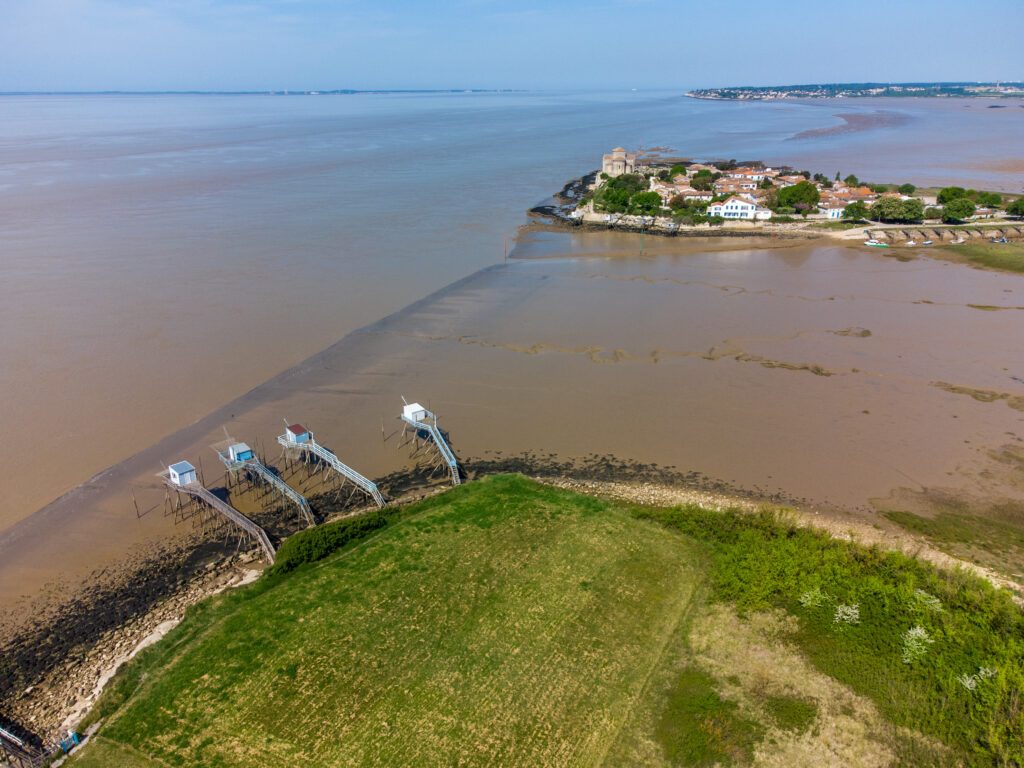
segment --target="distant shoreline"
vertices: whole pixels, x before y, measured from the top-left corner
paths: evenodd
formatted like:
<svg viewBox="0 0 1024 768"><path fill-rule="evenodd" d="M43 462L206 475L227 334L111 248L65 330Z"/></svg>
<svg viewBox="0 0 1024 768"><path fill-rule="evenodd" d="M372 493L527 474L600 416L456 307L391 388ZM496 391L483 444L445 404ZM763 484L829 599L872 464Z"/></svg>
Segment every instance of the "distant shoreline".
<svg viewBox="0 0 1024 768"><path fill-rule="evenodd" d="M1024 97L1024 82L913 82L909 83L831 83L773 86L737 86L714 88L696 89L686 92L686 96L697 99L729 101L747 101L830 98L867 98L874 97L897 98L937 98L1003 98Z"/></svg>

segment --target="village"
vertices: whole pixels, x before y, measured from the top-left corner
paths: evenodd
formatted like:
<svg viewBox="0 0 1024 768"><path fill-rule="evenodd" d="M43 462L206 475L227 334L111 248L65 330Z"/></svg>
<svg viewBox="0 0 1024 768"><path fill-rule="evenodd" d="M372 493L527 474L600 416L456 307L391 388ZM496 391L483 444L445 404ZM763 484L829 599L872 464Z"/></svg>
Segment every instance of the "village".
<svg viewBox="0 0 1024 768"><path fill-rule="evenodd" d="M775 229L774 225L809 225L816 228L852 228L868 224L918 224L929 222L955 225L1024 215L1024 201L1013 196L956 187L920 191L914 184L867 184L851 174L844 177L838 172L831 178L820 173L768 167L760 163L666 161L659 157L644 158L619 146L603 156L601 168L568 217L575 222L619 228L674 232L718 226L727 229Z"/></svg>

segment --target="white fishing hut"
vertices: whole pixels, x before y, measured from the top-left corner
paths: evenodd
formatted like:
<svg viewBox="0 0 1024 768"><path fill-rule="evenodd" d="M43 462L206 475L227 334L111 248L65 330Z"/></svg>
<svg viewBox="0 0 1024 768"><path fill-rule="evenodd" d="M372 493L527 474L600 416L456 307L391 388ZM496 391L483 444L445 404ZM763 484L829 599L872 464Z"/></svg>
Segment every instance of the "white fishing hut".
<svg viewBox="0 0 1024 768"><path fill-rule="evenodd" d="M286 426L285 435L287 442L294 444L302 444L310 442L314 435L302 425L298 423Z"/></svg>
<svg viewBox="0 0 1024 768"><path fill-rule="evenodd" d="M168 478L172 484L183 486L197 482L197 476L195 467L187 461L183 460L168 466Z"/></svg>

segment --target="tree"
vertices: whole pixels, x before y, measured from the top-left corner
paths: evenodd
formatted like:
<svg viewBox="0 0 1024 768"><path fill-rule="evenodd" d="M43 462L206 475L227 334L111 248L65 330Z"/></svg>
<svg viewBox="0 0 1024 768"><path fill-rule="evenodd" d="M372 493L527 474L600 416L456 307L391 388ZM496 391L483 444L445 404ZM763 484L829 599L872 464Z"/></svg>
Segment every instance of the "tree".
<svg viewBox="0 0 1024 768"><path fill-rule="evenodd" d="M686 175L687 171L686 166L679 164L675 164L677 165L673 165L669 172L669 177L670 179L680 175Z"/></svg>
<svg viewBox="0 0 1024 768"><path fill-rule="evenodd" d="M855 187L860 185L860 181L856 175L850 174L843 180L848 186Z"/></svg>
<svg viewBox="0 0 1024 768"><path fill-rule="evenodd" d="M1000 194L992 192L979 192L976 197L976 201L979 206L990 207L997 207L1003 202Z"/></svg>
<svg viewBox="0 0 1024 768"><path fill-rule="evenodd" d="M1010 215L1018 217L1024 217L1024 197L1021 197L1008 204L1006 210Z"/></svg>
<svg viewBox="0 0 1024 768"><path fill-rule="evenodd" d="M843 218L853 220L866 220L869 214L869 208L863 201L855 201L846 206L843 213Z"/></svg>
<svg viewBox="0 0 1024 768"><path fill-rule="evenodd" d="M777 203L779 207L790 207L801 213L809 212L814 209L820 199L820 194L816 186L808 181L803 181L795 185L778 190Z"/></svg>
<svg viewBox="0 0 1024 768"><path fill-rule="evenodd" d="M771 178L767 176L760 181L758 185L760 189L770 189L774 187L774 184Z"/></svg>
<svg viewBox="0 0 1024 768"><path fill-rule="evenodd" d="M662 205L662 198L657 192L649 191L647 192L639 192L633 195L629 202L629 209L630 213L640 215L651 215L660 212Z"/></svg>
<svg viewBox="0 0 1024 768"><path fill-rule="evenodd" d="M909 183L904 183L897 188L899 192L904 195L912 195L916 190L916 185Z"/></svg>
<svg viewBox="0 0 1024 768"><path fill-rule="evenodd" d="M713 188L714 178L710 173L703 175L699 173L691 179L690 183L694 189L702 191L708 191Z"/></svg>
<svg viewBox="0 0 1024 768"><path fill-rule="evenodd" d="M924 205L921 200L914 198L900 201L901 205L901 215L903 221L912 222L919 222L923 219L924 211Z"/></svg>
<svg viewBox="0 0 1024 768"><path fill-rule="evenodd" d="M931 207L925 208L923 219L941 219L943 214L942 208Z"/></svg>
<svg viewBox="0 0 1024 768"><path fill-rule="evenodd" d="M940 205L944 205L952 200L967 197L967 190L961 187L954 187L956 186L942 188L937 195L937 200Z"/></svg>
<svg viewBox="0 0 1024 768"><path fill-rule="evenodd" d="M674 211L680 211L690 207L688 198L682 194L678 194L669 199L669 207Z"/></svg>
<svg viewBox="0 0 1024 768"><path fill-rule="evenodd" d="M974 214L975 210L975 204L965 197L952 199L945 205L942 211L942 218L945 223L956 223L964 221Z"/></svg>
<svg viewBox="0 0 1024 768"><path fill-rule="evenodd" d="M630 199L633 195L646 189L647 183L643 177L637 174L624 174L608 180L594 192L594 206L596 211L615 213L625 213L629 207Z"/></svg>
<svg viewBox="0 0 1024 768"><path fill-rule="evenodd" d="M880 221L901 222L913 222L920 221L924 214L924 207L922 202L917 199L902 200L895 197L882 197L871 208L872 217Z"/></svg>

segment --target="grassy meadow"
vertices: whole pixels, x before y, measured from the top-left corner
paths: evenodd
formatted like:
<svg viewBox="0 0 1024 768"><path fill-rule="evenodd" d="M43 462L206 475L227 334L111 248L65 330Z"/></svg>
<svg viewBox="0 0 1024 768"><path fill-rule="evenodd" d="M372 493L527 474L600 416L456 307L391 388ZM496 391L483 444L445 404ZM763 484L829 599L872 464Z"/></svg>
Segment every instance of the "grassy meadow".
<svg viewBox="0 0 1024 768"><path fill-rule="evenodd" d="M1024 273L1024 242L995 243L981 241L979 242L969 242L957 245L941 246L941 252L951 259L976 266L1001 271Z"/></svg>
<svg viewBox="0 0 1024 768"><path fill-rule="evenodd" d="M965 574L940 572L912 559L837 541L790 524L778 515L630 506L543 486L519 476L498 476L463 486L418 504L297 534L280 552L277 568L251 586L218 596L194 608L179 627L128 665L106 691L89 720L103 719L99 732L69 764L75 768L172 766L519 765L1020 765L1023 753L1024 618L1008 596Z"/></svg>

